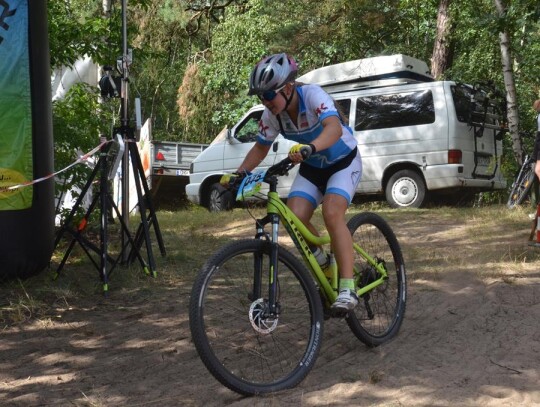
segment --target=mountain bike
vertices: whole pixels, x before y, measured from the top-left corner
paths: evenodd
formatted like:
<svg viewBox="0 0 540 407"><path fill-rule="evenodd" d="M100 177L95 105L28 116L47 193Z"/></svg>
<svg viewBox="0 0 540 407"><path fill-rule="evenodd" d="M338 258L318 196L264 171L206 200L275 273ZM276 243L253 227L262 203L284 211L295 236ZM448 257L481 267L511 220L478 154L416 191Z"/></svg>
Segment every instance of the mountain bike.
<svg viewBox="0 0 540 407"><path fill-rule="evenodd" d="M205 366L216 379L230 389L244 395L256 395L274 392L293 387L300 383L314 366L322 343L324 320L328 318L344 318L354 335L367 346L374 347L384 343L396 336L403 321L406 304L406 274L404 261L397 238L385 220L375 213L363 213L353 216L347 224L353 239L355 285L359 301L355 309L346 313L332 311L331 306L338 294L339 274L335 263L323 271L309 247L315 245L327 248L331 244L329 235L314 236L277 195L278 177L286 174L295 165L287 158L264 171L255 172L244 178L238 188L237 201L261 193L261 183L268 184L266 216L255 220L255 237L228 243L209 258L200 271L192 288L189 310L190 328L195 347ZM280 223L291 238L300 256L296 256L280 243Z"/></svg>
<svg viewBox="0 0 540 407"><path fill-rule="evenodd" d="M535 162L528 154L525 158L518 174L512 185L507 203L507 207L511 209L523 202L528 195L535 180Z"/></svg>

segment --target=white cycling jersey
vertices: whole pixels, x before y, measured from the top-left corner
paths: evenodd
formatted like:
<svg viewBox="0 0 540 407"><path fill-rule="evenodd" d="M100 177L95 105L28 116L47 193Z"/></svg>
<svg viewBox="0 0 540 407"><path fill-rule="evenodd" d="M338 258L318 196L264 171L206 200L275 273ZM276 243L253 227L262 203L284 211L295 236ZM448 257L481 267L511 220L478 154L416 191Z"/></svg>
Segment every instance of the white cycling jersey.
<svg viewBox="0 0 540 407"><path fill-rule="evenodd" d="M318 85L305 85L296 87L299 99L299 110L297 124L293 121L285 111L281 113L278 118L265 108L259 123L259 131L257 142L264 145L271 145L280 132L286 138L302 144L309 144L319 136L323 129L322 122L325 118L332 116L340 117L332 98ZM318 151L308 158L305 163L316 168L327 168L345 157L357 147L357 142L349 126L342 123L342 135L339 141L327 149ZM279 121L281 120L281 127Z"/></svg>
<svg viewBox="0 0 540 407"><path fill-rule="evenodd" d="M316 208L322 200L324 195L329 193L343 196L350 204L362 174L362 163L356 140L349 126L343 123L332 99L319 85L303 85L296 88L298 93L299 101L299 110L297 124L292 120L286 112L280 113L279 118L271 113L268 109L264 110L259 126L259 133L257 142L266 145L271 145L280 132L286 138L302 144L309 144L319 136L323 129L322 122L326 117L337 116L340 120L342 127L342 134L340 139L330 147L312 154L307 160L303 161L289 193L289 198L296 197L301 197L307 200Z"/></svg>

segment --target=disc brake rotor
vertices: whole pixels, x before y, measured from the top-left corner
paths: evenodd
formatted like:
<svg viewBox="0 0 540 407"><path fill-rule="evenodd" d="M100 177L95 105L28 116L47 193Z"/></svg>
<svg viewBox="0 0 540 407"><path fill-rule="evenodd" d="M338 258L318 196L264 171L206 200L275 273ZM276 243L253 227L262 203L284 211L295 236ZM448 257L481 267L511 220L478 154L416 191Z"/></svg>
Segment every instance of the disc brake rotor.
<svg viewBox="0 0 540 407"><path fill-rule="evenodd" d="M252 326L254 330L260 333L264 334L268 334L274 331L277 326L278 322L278 316L269 316L267 312L267 304L264 299L260 298L252 303L249 310L249 318Z"/></svg>

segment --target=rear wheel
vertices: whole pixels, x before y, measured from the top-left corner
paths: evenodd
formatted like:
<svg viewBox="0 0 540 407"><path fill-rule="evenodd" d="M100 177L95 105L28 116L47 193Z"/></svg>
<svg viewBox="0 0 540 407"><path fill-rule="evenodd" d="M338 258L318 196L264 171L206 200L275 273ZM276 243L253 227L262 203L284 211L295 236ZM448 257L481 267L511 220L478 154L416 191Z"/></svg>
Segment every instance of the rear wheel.
<svg viewBox="0 0 540 407"><path fill-rule="evenodd" d="M534 182L535 178L534 166L535 162L530 159L524 166L523 170L519 174L517 178L512 185L507 204L507 208L512 208L522 203L528 195Z"/></svg>
<svg viewBox="0 0 540 407"><path fill-rule="evenodd" d="M270 256L270 242L251 239L230 243L213 255L202 268L193 286L189 311L191 332L195 346L206 367L215 378L230 389L244 395L253 395L273 392L293 387L304 379L315 363L322 342L323 316L321 300L311 276L303 264L289 252L280 246L278 257L277 312L271 313L268 307Z"/></svg>
<svg viewBox="0 0 540 407"><path fill-rule="evenodd" d="M426 187L423 179L418 173L411 170L400 170L391 176L387 184L385 192L387 202L394 208L403 208L408 207L419 208L424 202L426 195Z"/></svg>
<svg viewBox="0 0 540 407"><path fill-rule="evenodd" d="M385 220L376 214L367 212L356 215L348 221L348 227L352 235L354 244L358 245L379 264L385 267L388 277L382 284L361 296L357 307L347 315L346 320L353 333L364 343L369 346L377 346L393 338L398 332L402 323L406 306L406 280L405 267L400 247L396 237L392 230ZM355 251L354 270L356 285L361 288L375 281L380 276L376 268L365 260L360 254Z"/></svg>

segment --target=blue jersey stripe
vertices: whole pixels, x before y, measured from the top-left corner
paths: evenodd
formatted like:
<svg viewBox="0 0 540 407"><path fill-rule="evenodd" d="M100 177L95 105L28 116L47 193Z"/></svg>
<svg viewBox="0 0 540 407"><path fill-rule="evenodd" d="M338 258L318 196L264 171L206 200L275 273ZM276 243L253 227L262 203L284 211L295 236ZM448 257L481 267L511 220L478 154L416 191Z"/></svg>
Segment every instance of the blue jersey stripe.
<svg viewBox="0 0 540 407"><path fill-rule="evenodd" d="M335 116L339 118L333 99L317 85L305 85L296 87L299 99L299 113L295 124L285 111L279 115L283 129L284 137L293 141L304 144L308 144L314 141L323 131L322 121L329 117ZM356 148L357 144L350 127L342 124L342 136L334 145L311 156L305 163L318 168L325 168L338 161ZM277 118L266 108L261 118L258 142L265 145L271 144L282 130Z"/></svg>

